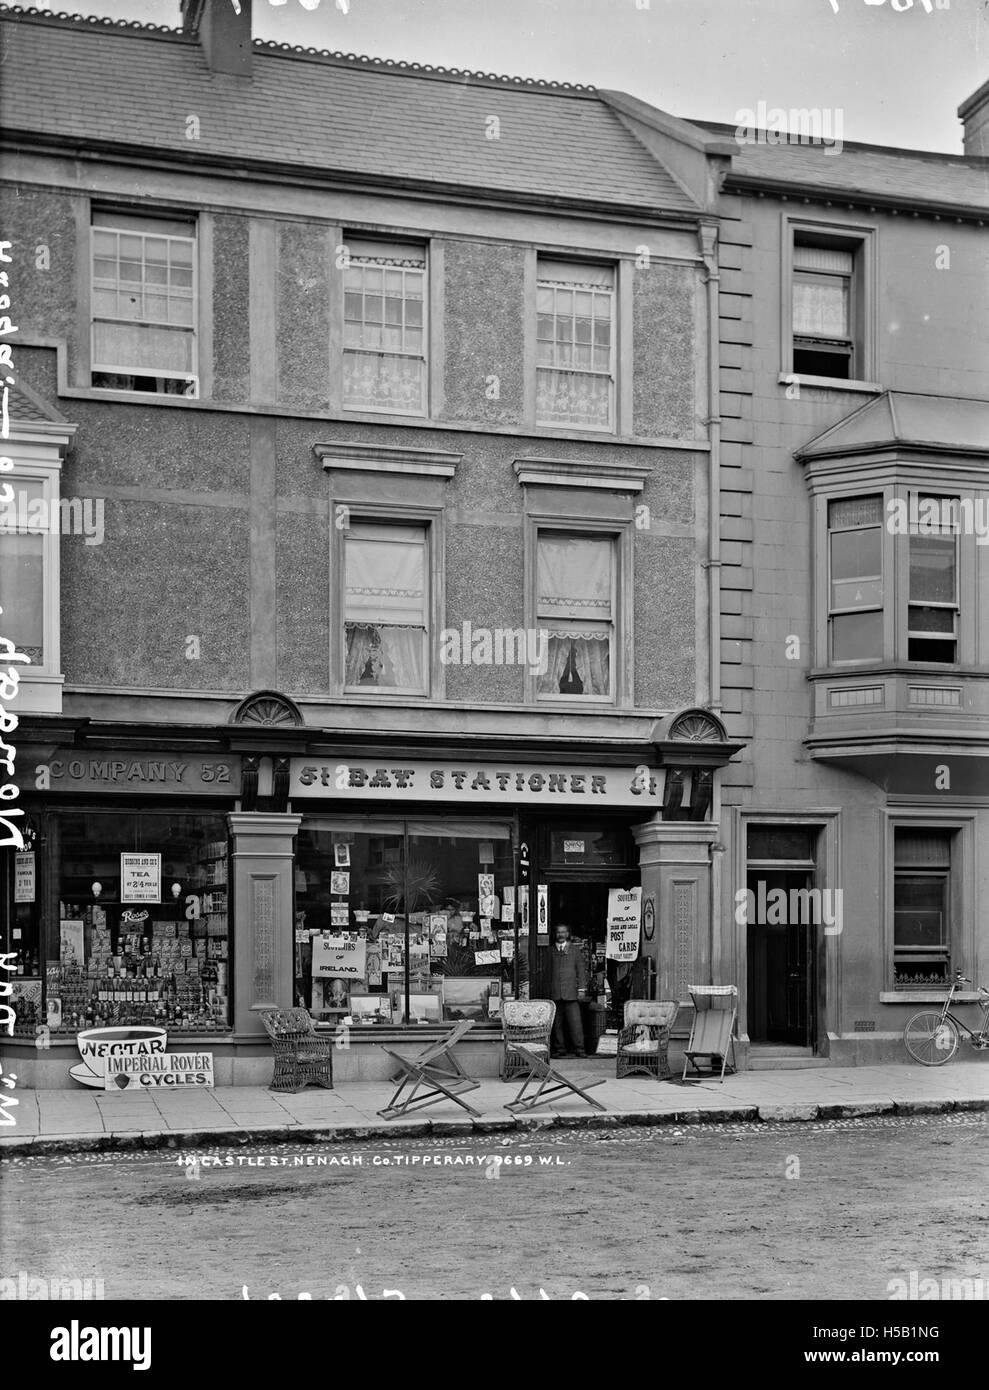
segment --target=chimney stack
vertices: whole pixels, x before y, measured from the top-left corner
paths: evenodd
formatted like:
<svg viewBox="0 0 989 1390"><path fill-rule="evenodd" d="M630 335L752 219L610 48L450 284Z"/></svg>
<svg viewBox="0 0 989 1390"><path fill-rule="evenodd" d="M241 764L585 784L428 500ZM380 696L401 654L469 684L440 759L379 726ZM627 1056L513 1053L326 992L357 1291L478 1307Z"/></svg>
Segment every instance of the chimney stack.
<svg viewBox="0 0 989 1390"><path fill-rule="evenodd" d="M964 126L963 147L965 155L989 157L989 81L987 81L959 107L957 113Z"/></svg>
<svg viewBox="0 0 989 1390"><path fill-rule="evenodd" d="M199 40L210 71L250 78L252 53L251 42L252 0L181 0L182 31Z"/></svg>

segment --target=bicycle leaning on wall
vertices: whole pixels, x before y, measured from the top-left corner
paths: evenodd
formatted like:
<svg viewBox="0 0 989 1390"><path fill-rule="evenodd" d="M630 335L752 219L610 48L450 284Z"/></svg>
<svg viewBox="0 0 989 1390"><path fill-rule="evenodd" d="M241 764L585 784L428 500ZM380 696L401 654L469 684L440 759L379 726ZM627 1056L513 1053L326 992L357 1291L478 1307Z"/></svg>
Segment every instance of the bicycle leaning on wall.
<svg viewBox="0 0 989 1390"><path fill-rule="evenodd" d="M907 1051L914 1060L926 1066L944 1065L954 1057L961 1041L962 1032L967 1033L975 1049L989 1049L989 990L984 986L979 987L981 998L977 1001L984 1012L981 1029L974 1031L949 1011L955 991L963 984L973 982L957 972L942 1008L918 1011L907 1022L903 1036Z"/></svg>

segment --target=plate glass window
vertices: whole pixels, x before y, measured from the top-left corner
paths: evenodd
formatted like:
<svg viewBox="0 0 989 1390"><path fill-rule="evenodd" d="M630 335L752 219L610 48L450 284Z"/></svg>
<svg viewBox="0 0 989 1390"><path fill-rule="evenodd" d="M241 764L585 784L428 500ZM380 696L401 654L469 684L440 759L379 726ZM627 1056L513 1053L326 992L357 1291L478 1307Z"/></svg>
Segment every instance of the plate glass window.
<svg viewBox="0 0 989 1390"><path fill-rule="evenodd" d="M426 412L426 259L423 247L375 242L348 238L349 261L344 271L343 405L347 408L420 415Z"/></svg>
<svg viewBox="0 0 989 1390"><path fill-rule="evenodd" d="M193 221L143 217L94 209L92 230L92 385L106 389L179 395L197 395L196 296L196 235Z"/></svg>
<svg viewBox="0 0 989 1390"><path fill-rule="evenodd" d="M836 664L880 660L883 654L883 500L880 494L831 501L828 506L829 554L829 614L831 661Z"/></svg>
<svg viewBox="0 0 989 1390"><path fill-rule="evenodd" d="M537 691L540 699L572 698L610 700L614 698L612 657L615 637L615 546L612 538L547 530L539 533L537 575L537 623L548 632L547 670L538 676Z"/></svg>
<svg viewBox="0 0 989 1390"><path fill-rule="evenodd" d="M812 243L797 234L794 241L792 301L793 317L793 369L795 373L847 379L855 376L853 320L854 252L846 247Z"/></svg>
<svg viewBox="0 0 989 1390"><path fill-rule="evenodd" d="M601 430L614 429L614 406L615 272L613 267L565 263L539 258L537 294L537 358L536 419L539 424Z"/></svg>
<svg viewBox="0 0 989 1390"><path fill-rule="evenodd" d="M428 678L427 644L429 600L428 589L428 528L423 525L394 525L353 522L345 536L345 685L348 690L380 689L396 693L427 694Z"/></svg>

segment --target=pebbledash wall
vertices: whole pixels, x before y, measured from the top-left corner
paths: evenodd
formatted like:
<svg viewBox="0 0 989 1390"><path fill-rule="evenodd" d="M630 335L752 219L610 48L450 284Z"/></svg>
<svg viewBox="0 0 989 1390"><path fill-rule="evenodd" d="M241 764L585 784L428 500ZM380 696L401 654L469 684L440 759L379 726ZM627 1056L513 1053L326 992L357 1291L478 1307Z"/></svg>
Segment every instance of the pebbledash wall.
<svg viewBox="0 0 989 1390"><path fill-rule="evenodd" d="M724 955L740 985L750 1064L785 1053L845 1064L904 1060L902 1030L909 1015L928 1001L941 1001L955 971L984 984L989 970L989 923L982 908L989 890L989 366L989 203L986 158L945 156L846 144L839 155L803 144L742 146L725 183L721 205L722 379L727 388L722 453L724 637L736 638L737 679L726 681L723 709L752 713L752 741L725 774L722 827L730 849L720 913ZM846 276L851 305L846 334L832 321L831 337L847 337L853 366L832 371L799 353L814 345L794 339L794 280L816 253L820 270ZM796 926L806 956L774 944L765 904L755 926L737 912L737 893L807 885L841 893L841 929ZM924 496L972 501L982 534L960 522L937 533L925 557L923 534L892 534L889 508ZM768 1014L754 953L761 949L791 981ZM860 646L836 650L835 623L860 621ZM981 1017L972 985L963 987L961 1015L973 1025ZM925 642L924 626L952 630L953 647ZM829 581L862 580L856 587L829 602ZM849 562L841 537L856 532L860 560Z"/></svg>
<svg viewBox="0 0 989 1390"><path fill-rule="evenodd" d="M41 666L21 683L18 778L30 817L33 899L9 855L4 886L14 947L39 974L41 1045L23 1025L4 1051L15 1052L19 1085L64 1086L77 1032L124 994L132 1018L158 1020L164 990L121 977L119 853L162 853L161 903L126 910L142 980L168 981L171 1038L214 1052L218 1083L258 1083L269 1079L271 1057L258 1009L290 1006L299 993L296 929L306 912L307 854L327 845L423 835L443 842L450 878L443 897L480 869L491 845L502 894L525 880L523 845L529 847L530 908L545 878L562 906L580 898L581 885L640 883L655 927L642 952L656 963L658 998L726 977L717 930L721 769L741 746L747 716L719 716L716 171L727 163L725 142L617 94L396 68L249 43L250 5L188 5L185 33L5 11L4 232L17 278L17 381L10 449L25 472L31 421L61 439L42 475L52 497L103 499L105 541L88 547L81 536L44 537L46 605ZM197 394L169 396L93 384L91 229L134 216L187 219L195 226ZM546 530L611 539L613 698L539 700L522 665L443 663L440 630L537 628L536 537ZM344 693L341 548L351 523L404 522L429 528L428 696ZM427 403L420 415L344 408L342 247L350 240L416 248L426 264ZM613 399L610 429L536 424L537 282L545 259L585 267L612 288ZM370 131L357 160L347 142L315 133L319 158L297 147L313 104ZM336 1076L384 1074L382 1057L359 1036L335 1054ZM468 1059L482 1073L500 1062L497 1023L480 1025ZM78 89L64 102L36 96L62 61L73 63ZM83 967L44 978L68 953L84 951ZM443 108L442 151L420 134ZM41 1023L56 985L63 996L61 1022ZM538 986L540 951L531 932L526 965ZM188 141L186 112L196 113L201 139Z"/></svg>

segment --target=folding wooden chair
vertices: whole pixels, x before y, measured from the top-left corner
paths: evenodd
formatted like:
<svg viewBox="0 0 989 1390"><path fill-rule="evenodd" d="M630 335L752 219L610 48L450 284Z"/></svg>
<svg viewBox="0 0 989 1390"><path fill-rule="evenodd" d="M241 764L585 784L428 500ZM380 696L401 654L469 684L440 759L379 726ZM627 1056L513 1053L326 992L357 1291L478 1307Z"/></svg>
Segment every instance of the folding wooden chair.
<svg viewBox="0 0 989 1390"><path fill-rule="evenodd" d="M568 1092L578 1095L596 1109L606 1111L607 1107L586 1094L587 1090L604 1083L606 1078L581 1077L569 1079L553 1066L547 1056L517 1042L514 1046L516 1051L522 1055L529 1067L529 1072L518 1094L512 1102L505 1103L504 1108L514 1113L524 1113L547 1103L559 1094ZM528 1086L536 1082L540 1083L534 1093L528 1096L524 1095Z"/></svg>
<svg viewBox="0 0 989 1390"><path fill-rule="evenodd" d="M684 1068L682 1080L686 1082L688 1066L693 1068L692 1080L719 1075L723 1083L726 1069L735 1074L734 1032L737 1014L737 988L733 986L691 986L689 991L695 1006L695 1014L690 1037L684 1056ZM698 1066L696 1059L707 1059L707 1071ZM728 1063L729 1052L731 1057L730 1067Z"/></svg>
<svg viewBox="0 0 989 1390"><path fill-rule="evenodd" d="M481 1114L460 1097L463 1092L479 1088L480 1083L469 1077L451 1051L473 1026L473 1020L461 1020L442 1038L431 1044L414 1057L407 1057L388 1048L382 1048L401 1068L401 1076L397 1089L388 1105L376 1113L388 1120L402 1116L410 1111L438 1103L445 1098L453 1101L477 1118ZM419 1094L423 1086L432 1088ZM408 1093L400 1099L408 1086Z"/></svg>

